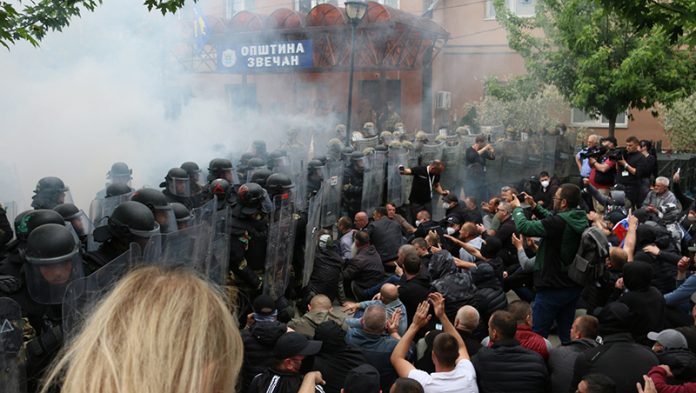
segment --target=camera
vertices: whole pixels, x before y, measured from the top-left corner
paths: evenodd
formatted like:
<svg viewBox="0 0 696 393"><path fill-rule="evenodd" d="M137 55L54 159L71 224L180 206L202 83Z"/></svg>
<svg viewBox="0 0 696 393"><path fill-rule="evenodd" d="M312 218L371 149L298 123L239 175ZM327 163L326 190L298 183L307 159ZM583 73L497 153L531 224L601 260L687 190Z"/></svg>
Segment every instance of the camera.
<svg viewBox="0 0 696 393"><path fill-rule="evenodd" d="M399 165L398 168L399 172L403 174L405 169L404 165Z"/></svg>

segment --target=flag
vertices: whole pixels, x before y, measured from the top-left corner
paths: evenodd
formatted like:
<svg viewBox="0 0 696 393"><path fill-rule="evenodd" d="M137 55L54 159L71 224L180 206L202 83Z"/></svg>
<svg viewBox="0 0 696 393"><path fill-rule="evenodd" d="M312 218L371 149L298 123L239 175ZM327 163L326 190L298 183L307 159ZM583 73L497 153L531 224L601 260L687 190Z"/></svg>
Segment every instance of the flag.
<svg viewBox="0 0 696 393"><path fill-rule="evenodd" d="M207 18L203 14L199 6L194 3L193 6L193 13L194 17L193 24L193 30L195 41L196 50L200 50L207 44L208 40L209 33L207 23Z"/></svg>
<svg viewBox="0 0 696 393"><path fill-rule="evenodd" d="M621 246L623 246L624 240L628 231L628 218L624 218L616 224L612 230L612 231L617 237L621 243Z"/></svg>

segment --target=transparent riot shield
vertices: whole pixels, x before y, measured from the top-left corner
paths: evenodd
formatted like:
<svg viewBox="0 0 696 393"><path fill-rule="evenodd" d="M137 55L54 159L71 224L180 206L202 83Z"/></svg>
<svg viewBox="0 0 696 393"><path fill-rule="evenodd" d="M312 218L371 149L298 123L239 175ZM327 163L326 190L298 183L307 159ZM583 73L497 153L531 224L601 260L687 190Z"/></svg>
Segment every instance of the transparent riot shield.
<svg viewBox="0 0 696 393"><path fill-rule="evenodd" d="M401 206L406 202L403 198L403 177L400 172L399 167L402 166L406 167L408 165L407 158L407 151L401 148L390 148L388 152L386 170L387 180L387 201L395 204L396 208Z"/></svg>
<svg viewBox="0 0 696 393"><path fill-rule="evenodd" d="M411 190L413 182L413 176L402 176L402 192L403 190L402 199L403 203L406 204L408 203ZM415 150L412 149L407 151L406 158L407 156L407 168L412 168L418 165L418 158L417 154Z"/></svg>
<svg viewBox="0 0 696 393"><path fill-rule="evenodd" d="M263 286L263 293L269 295L275 299L283 296L288 285L289 281L293 254L295 231L294 208L292 202L292 198L283 198L282 194L275 197L274 201L276 209L271 217L269 227L267 248Z"/></svg>
<svg viewBox="0 0 696 393"><path fill-rule="evenodd" d="M213 220L213 216L217 208L217 200L215 197L199 207L193 209L192 212L193 217L193 221L190 225L197 225L205 223L212 227Z"/></svg>
<svg viewBox="0 0 696 393"><path fill-rule="evenodd" d="M185 266L203 273L208 269L205 266L210 246L212 242L212 226L203 224L193 226L171 233L154 235L144 250L142 258L145 264L149 263L167 266ZM148 247L154 245L156 247Z"/></svg>
<svg viewBox="0 0 696 393"><path fill-rule="evenodd" d="M90 205L89 215L95 227L97 227L105 224L104 218L110 216L115 208L122 203L131 199L133 192L130 193L114 196L102 199L94 199Z"/></svg>
<svg viewBox="0 0 696 393"><path fill-rule="evenodd" d="M443 151L445 144L443 143L439 143L435 144L423 144L420 154L420 165L429 165L433 160L442 160Z"/></svg>
<svg viewBox="0 0 696 393"><path fill-rule="evenodd" d="M221 235L230 235L231 231L230 220L230 210L229 206L226 202L223 207L218 206L215 210L212 217L213 227L213 237L214 239Z"/></svg>
<svg viewBox="0 0 696 393"><path fill-rule="evenodd" d="M462 158L463 148L459 145L458 140L454 140L451 144L448 139L448 144L444 146L443 150L442 159L445 165L445 170L441 177L441 183L443 187L453 192L460 189L462 185L463 173L462 174L463 162L463 156Z"/></svg>
<svg viewBox="0 0 696 393"><path fill-rule="evenodd" d="M93 310L95 306L115 285L132 267L138 263L141 252L140 247L135 243L131 243L129 250L90 275L74 281L69 284L64 295L62 311L63 321L63 332L67 338L77 332L82 324Z"/></svg>
<svg viewBox="0 0 696 393"><path fill-rule="evenodd" d="M227 276L229 269L230 247L230 234L219 233L213 238L206 257L204 265L196 267L196 270L200 272L212 282L218 285L226 285Z"/></svg>
<svg viewBox="0 0 696 393"><path fill-rule="evenodd" d="M304 248L304 268L302 280L303 287L308 284L313 268L314 259L316 250L315 243L316 238L321 228L321 214L322 200L326 183L323 183L318 193L308 200L306 234Z"/></svg>
<svg viewBox="0 0 696 393"><path fill-rule="evenodd" d="M23 323L20 306L13 299L5 297L0 297L0 391L10 393L22 393L26 392L26 382L25 357L22 353L23 339Z"/></svg>
<svg viewBox="0 0 696 393"><path fill-rule="evenodd" d="M343 183L343 161L332 161L327 163L327 168L328 176L323 184L325 184L322 201L321 218L321 227L329 227L334 225L340 216L341 202L341 194Z"/></svg>
<svg viewBox="0 0 696 393"><path fill-rule="evenodd" d="M385 175L384 171L385 171L386 152L382 151L376 151L372 154L365 157L368 161L365 172L363 174L363 191L361 205L361 209L369 214L373 212L375 208L381 205L381 199Z"/></svg>

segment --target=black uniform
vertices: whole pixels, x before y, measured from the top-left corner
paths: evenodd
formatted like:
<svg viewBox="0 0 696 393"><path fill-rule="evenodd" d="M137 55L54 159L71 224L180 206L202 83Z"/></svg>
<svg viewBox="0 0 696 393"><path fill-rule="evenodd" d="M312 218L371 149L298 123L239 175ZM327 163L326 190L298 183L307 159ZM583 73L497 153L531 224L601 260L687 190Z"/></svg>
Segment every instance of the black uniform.
<svg viewBox="0 0 696 393"><path fill-rule="evenodd" d="M361 210L362 197L363 191L363 172L357 170L352 164L351 166L345 169L343 177L342 210L350 217L354 217L355 214Z"/></svg>

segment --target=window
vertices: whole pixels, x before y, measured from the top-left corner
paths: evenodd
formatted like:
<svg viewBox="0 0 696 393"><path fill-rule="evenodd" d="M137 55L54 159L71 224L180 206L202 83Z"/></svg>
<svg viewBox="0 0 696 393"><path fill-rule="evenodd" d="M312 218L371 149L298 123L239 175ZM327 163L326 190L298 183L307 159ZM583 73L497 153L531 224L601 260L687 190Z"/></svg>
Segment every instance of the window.
<svg viewBox="0 0 696 393"><path fill-rule="evenodd" d="M399 0L378 0L379 3L396 9L399 9Z"/></svg>
<svg viewBox="0 0 696 393"><path fill-rule="evenodd" d="M225 0L225 19L230 20L237 13L245 10L250 11L254 11L255 7L254 0Z"/></svg>
<svg viewBox="0 0 696 393"><path fill-rule="evenodd" d="M509 10L516 15L520 17L533 17L535 13L536 0L506 0L505 2ZM494 20L496 16L495 12L495 8L492 0L487 0L485 3L485 12L484 19L489 20Z"/></svg>
<svg viewBox="0 0 696 393"><path fill-rule="evenodd" d="M338 0L295 0L295 9L298 11L308 13L311 9L320 4L329 3L333 5L338 6Z"/></svg>
<svg viewBox="0 0 696 393"><path fill-rule="evenodd" d="M588 114L574 107L571 112L571 125L575 126L605 128L609 126L609 122L607 118L603 116L600 117ZM626 112L618 114L616 121L616 128L628 128L628 117Z"/></svg>

